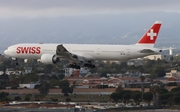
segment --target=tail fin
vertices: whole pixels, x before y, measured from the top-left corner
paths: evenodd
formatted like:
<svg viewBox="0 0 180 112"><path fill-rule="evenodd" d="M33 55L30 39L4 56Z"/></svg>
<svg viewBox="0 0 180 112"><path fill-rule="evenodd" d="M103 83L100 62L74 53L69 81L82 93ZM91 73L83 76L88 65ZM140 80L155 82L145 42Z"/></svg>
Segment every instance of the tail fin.
<svg viewBox="0 0 180 112"><path fill-rule="evenodd" d="M137 45L145 46L150 47L154 47L154 45L156 41L161 25L161 22L160 21L156 21L152 26L141 38L136 44Z"/></svg>

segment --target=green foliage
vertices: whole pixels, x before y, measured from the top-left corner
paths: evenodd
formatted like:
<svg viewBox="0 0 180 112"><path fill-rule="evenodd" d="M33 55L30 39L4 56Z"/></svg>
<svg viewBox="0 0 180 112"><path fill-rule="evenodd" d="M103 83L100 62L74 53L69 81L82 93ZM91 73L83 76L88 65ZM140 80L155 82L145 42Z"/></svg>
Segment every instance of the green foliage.
<svg viewBox="0 0 180 112"><path fill-rule="evenodd" d="M168 86L177 86L177 83L175 82L171 82L166 85Z"/></svg>
<svg viewBox="0 0 180 112"><path fill-rule="evenodd" d="M160 94L164 94L170 92L168 90L164 88L160 88Z"/></svg>
<svg viewBox="0 0 180 112"><path fill-rule="evenodd" d="M53 79L51 79L49 83L50 87L50 88L54 88L55 86L59 86L59 80Z"/></svg>
<svg viewBox="0 0 180 112"><path fill-rule="evenodd" d="M60 80L64 79L65 75L63 74L59 74L58 76L59 80ZM64 73L64 72L63 71L63 73Z"/></svg>
<svg viewBox="0 0 180 112"><path fill-rule="evenodd" d="M131 93L127 92L129 93L123 94L123 96L122 97L124 102L126 103L124 104L128 104L128 103L131 97Z"/></svg>
<svg viewBox="0 0 180 112"><path fill-rule="evenodd" d="M32 94L26 94L25 97L24 101L25 100L26 101L30 101L30 100L32 96Z"/></svg>
<svg viewBox="0 0 180 112"><path fill-rule="evenodd" d="M59 88L62 89L64 87L69 87L70 84L69 84L68 80L62 80L64 81L60 81L59 84Z"/></svg>
<svg viewBox="0 0 180 112"><path fill-rule="evenodd" d="M56 102L59 100L55 98L51 98L50 97L51 101Z"/></svg>
<svg viewBox="0 0 180 112"><path fill-rule="evenodd" d="M9 95L9 93L3 92L1 92L0 95L0 101L6 101L6 100Z"/></svg>
<svg viewBox="0 0 180 112"><path fill-rule="evenodd" d="M39 88L38 89L40 93L40 94L44 95L47 95L49 91L49 84L46 82L41 82L41 84Z"/></svg>
<svg viewBox="0 0 180 112"><path fill-rule="evenodd" d="M30 101L30 98L29 97L25 97L24 101L25 100L26 101Z"/></svg>
<svg viewBox="0 0 180 112"><path fill-rule="evenodd" d="M70 102L72 100L70 98L66 98L66 102Z"/></svg>
<svg viewBox="0 0 180 112"><path fill-rule="evenodd" d="M37 82L39 78L38 74L36 73L27 73L29 74L25 74L24 79L22 82L22 83L26 83Z"/></svg>
<svg viewBox="0 0 180 112"><path fill-rule="evenodd" d="M129 103L128 102L131 97L132 91L128 90L120 90L120 91L112 93L110 96L110 98L114 100L116 102L120 100L124 101L125 103Z"/></svg>
<svg viewBox="0 0 180 112"><path fill-rule="evenodd" d="M155 67L151 70L151 74L154 74L158 77L162 77L166 75L165 71L163 67L159 66L160 67Z"/></svg>
<svg viewBox="0 0 180 112"><path fill-rule="evenodd" d="M37 102L38 101L42 100L45 96L46 95L40 94L36 94L35 96L34 94L34 98Z"/></svg>
<svg viewBox="0 0 180 112"><path fill-rule="evenodd" d="M173 102L173 92L169 92L163 93L161 91L161 104L166 105L168 103L171 105Z"/></svg>
<svg viewBox="0 0 180 112"><path fill-rule="evenodd" d="M136 103L136 105L139 105L142 94L140 91L133 91L131 95L131 97Z"/></svg>
<svg viewBox="0 0 180 112"><path fill-rule="evenodd" d="M180 104L180 96L174 96L174 103L176 104ZM179 93L179 95L180 95L180 94Z"/></svg>
<svg viewBox="0 0 180 112"><path fill-rule="evenodd" d="M119 93L115 92L110 95L110 99L112 99L116 102L120 101L119 100Z"/></svg>
<svg viewBox="0 0 180 112"><path fill-rule="evenodd" d="M69 87L63 87L62 89L62 93L64 93L64 96L69 96L68 93L72 93L71 94L73 93L73 88Z"/></svg>
<svg viewBox="0 0 180 112"><path fill-rule="evenodd" d="M53 65L49 64L48 65L44 65L44 73L51 73L53 68Z"/></svg>
<svg viewBox="0 0 180 112"><path fill-rule="evenodd" d="M21 97L19 96L17 96L15 97L14 98L15 101L20 101L21 99Z"/></svg>
<svg viewBox="0 0 180 112"><path fill-rule="evenodd" d="M143 94L143 99L150 105L151 100L152 102L153 94L151 92L147 92Z"/></svg>
<svg viewBox="0 0 180 112"><path fill-rule="evenodd" d="M172 89L171 92L179 92L180 90L180 86L177 87Z"/></svg>

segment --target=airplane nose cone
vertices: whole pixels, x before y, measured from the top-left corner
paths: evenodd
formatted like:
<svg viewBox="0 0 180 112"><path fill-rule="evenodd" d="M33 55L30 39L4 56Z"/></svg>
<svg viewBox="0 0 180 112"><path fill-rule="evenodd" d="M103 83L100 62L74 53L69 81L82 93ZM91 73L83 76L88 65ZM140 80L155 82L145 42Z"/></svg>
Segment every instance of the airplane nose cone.
<svg viewBox="0 0 180 112"><path fill-rule="evenodd" d="M9 55L9 51L7 50L5 50L4 53L5 55Z"/></svg>

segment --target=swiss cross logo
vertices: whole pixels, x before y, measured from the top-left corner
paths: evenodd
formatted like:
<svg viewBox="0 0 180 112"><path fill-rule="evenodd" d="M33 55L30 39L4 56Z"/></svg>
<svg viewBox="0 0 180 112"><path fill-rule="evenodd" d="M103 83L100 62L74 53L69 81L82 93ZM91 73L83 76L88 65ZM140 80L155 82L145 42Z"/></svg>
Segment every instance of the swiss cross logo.
<svg viewBox="0 0 180 112"><path fill-rule="evenodd" d="M154 40L154 36L157 36L157 33L154 33L153 28L152 30L151 28L149 33L147 33L147 36L151 37L150 38L150 40Z"/></svg>

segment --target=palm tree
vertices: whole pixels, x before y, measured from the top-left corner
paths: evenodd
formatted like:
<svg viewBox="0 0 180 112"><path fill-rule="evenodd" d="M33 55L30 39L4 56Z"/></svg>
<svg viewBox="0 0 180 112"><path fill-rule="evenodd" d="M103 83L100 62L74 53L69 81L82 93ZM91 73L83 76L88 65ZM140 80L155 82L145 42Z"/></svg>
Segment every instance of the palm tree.
<svg viewBox="0 0 180 112"><path fill-rule="evenodd" d="M144 83L145 77L144 76L140 76L141 82L141 88L142 96L141 100L143 100L144 88Z"/></svg>
<svg viewBox="0 0 180 112"><path fill-rule="evenodd" d="M153 95L153 101L154 103L153 102L154 106L159 107L160 105L160 87L157 85L155 85L151 87L151 91Z"/></svg>

